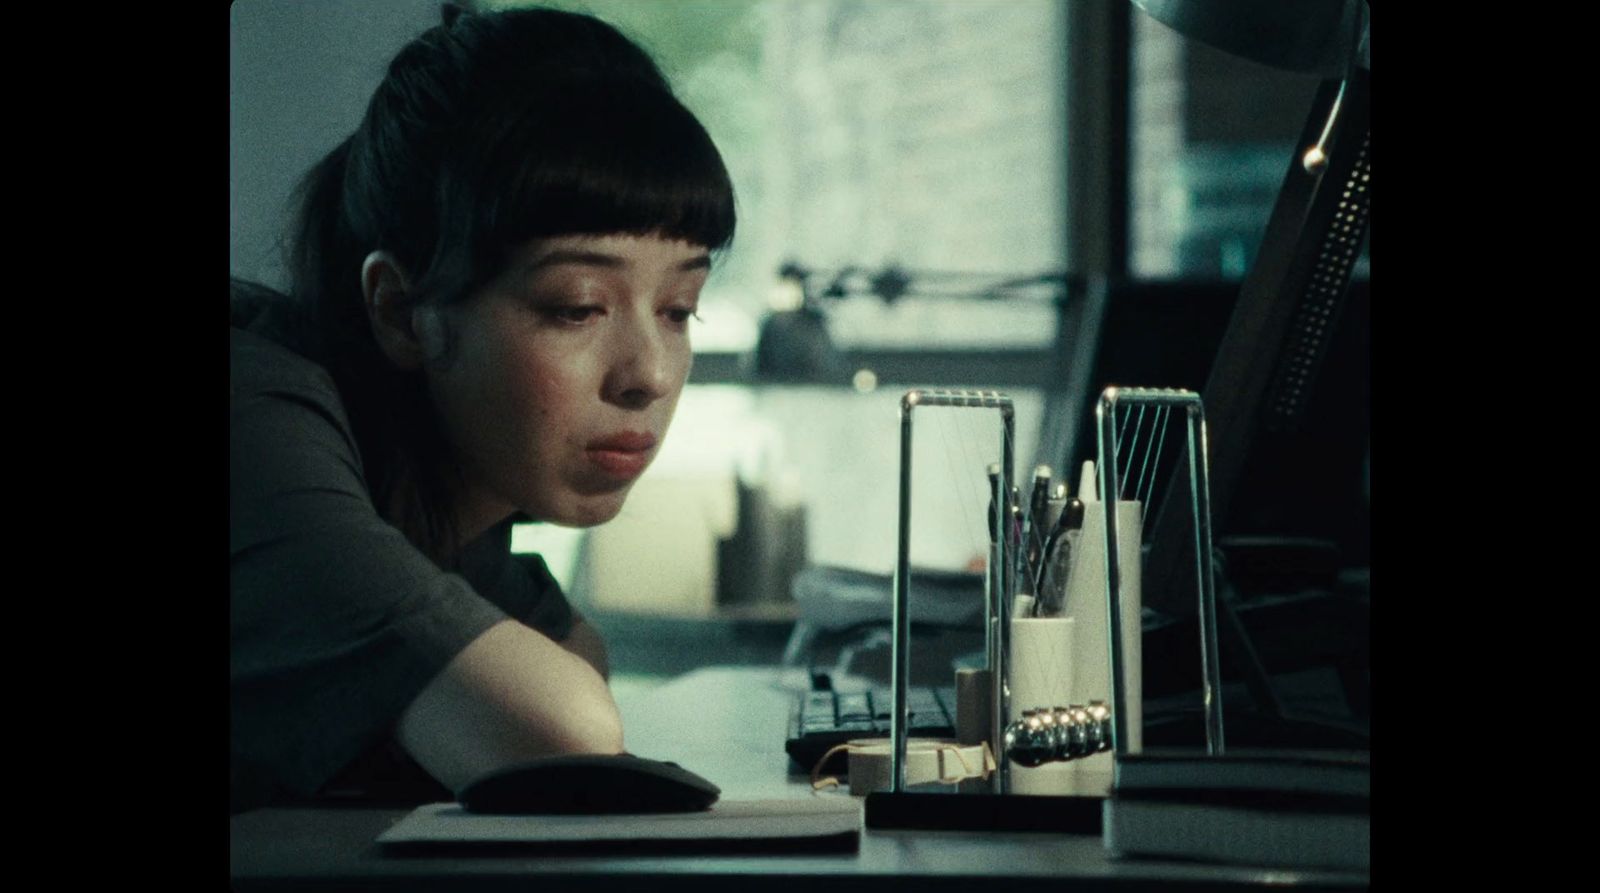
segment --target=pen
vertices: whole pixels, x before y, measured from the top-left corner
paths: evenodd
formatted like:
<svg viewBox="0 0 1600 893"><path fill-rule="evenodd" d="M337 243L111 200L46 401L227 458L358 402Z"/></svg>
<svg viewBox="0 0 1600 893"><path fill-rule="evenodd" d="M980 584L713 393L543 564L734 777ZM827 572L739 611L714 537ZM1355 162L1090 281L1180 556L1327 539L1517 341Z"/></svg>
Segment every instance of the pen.
<svg viewBox="0 0 1600 893"><path fill-rule="evenodd" d="M986 470L989 483L989 509L987 517L987 522L991 547L997 543L999 532L996 527L996 515L995 494L999 489L999 479L1001 472L1001 465L997 463L990 463Z"/></svg>
<svg viewBox="0 0 1600 893"><path fill-rule="evenodd" d="M1015 599L1013 614L1013 618L1029 618L1035 616L1036 607L1036 601L1034 597L1026 594L1018 594Z"/></svg>
<svg viewBox="0 0 1600 893"><path fill-rule="evenodd" d="M1018 578L1018 574L1024 571L1025 551L1021 548L1024 522L1023 512L1020 506L1020 495L1017 485L1011 485L1008 502L1009 544L1012 550L1008 556L1012 580L1022 579L1025 583L1031 583L1031 579L1025 576ZM1019 590L1028 587L1022 585Z"/></svg>
<svg viewBox="0 0 1600 893"><path fill-rule="evenodd" d="M1081 528L1084 516L1084 501L1080 498L1075 497L1067 500L1057 523L1057 529L1061 532Z"/></svg>
<svg viewBox="0 0 1600 893"><path fill-rule="evenodd" d="M1035 467L1033 486L1030 496L1030 507L1027 519L1027 540L1028 578L1030 582L1038 579L1043 559L1044 543L1049 531L1048 504L1052 473L1050 466L1041 464Z"/></svg>
<svg viewBox="0 0 1600 893"><path fill-rule="evenodd" d="M1001 491L1000 479L1002 468L999 463L990 463L986 469L989 486L989 510L987 516L987 523L989 534L989 551L986 572L993 605L998 605L1000 613L1012 608L1004 603L1003 589L1004 583L1004 551L1000 543L1000 532L996 522L997 513L1001 510L996 497ZM997 644L995 626L991 626L986 644L986 665L993 668L994 650Z"/></svg>
<svg viewBox="0 0 1600 893"><path fill-rule="evenodd" d="M1061 481L1051 490L1050 503L1046 503L1045 547L1040 552L1040 559L1044 563L1037 569L1041 587L1045 578L1045 569L1050 563L1050 555L1056 545L1056 539L1061 538L1062 524L1067 518L1067 504L1071 503L1067 496L1067 482Z"/></svg>
<svg viewBox="0 0 1600 893"><path fill-rule="evenodd" d="M1044 544L1041 550L1041 559L1042 565L1038 573L1041 580L1045 577L1044 566L1048 566L1049 558L1055 538L1059 535L1060 519L1066 507L1067 499L1067 489L1064 480L1053 484L1049 499L1046 505L1045 523L1042 529L1045 533Z"/></svg>
<svg viewBox="0 0 1600 893"><path fill-rule="evenodd" d="M1039 582L1036 588L1038 593L1041 612L1058 612L1064 605L1065 573L1060 580L1047 581L1049 569L1055 567L1068 567L1071 559L1071 546L1075 536L1068 536L1081 528L1084 515L1083 501L1078 497L1067 499L1047 541L1044 563L1039 572Z"/></svg>

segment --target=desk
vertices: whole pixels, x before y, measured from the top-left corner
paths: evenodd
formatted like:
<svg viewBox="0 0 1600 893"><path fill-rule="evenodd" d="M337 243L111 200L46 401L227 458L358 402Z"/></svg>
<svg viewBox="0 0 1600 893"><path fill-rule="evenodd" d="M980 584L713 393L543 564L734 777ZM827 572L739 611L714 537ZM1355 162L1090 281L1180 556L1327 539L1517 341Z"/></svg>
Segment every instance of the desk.
<svg viewBox="0 0 1600 893"><path fill-rule="evenodd" d="M1054 888L1069 882L1073 890L1132 889L1238 890L1277 885L1310 890L1366 888L1366 874L1249 869L1170 862L1108 859L1098 836L863 830L859 853L756 856L476 855L470 856L386 855L373 840L409 810L340 807L315 809L264 809L230 818L231 887L237 891L295 889L386 890L618 889L650 889L691 883L696 891L747 891L758 882L762 893L825 887L830 891L881 890L886 886L923 891L982 889L999 881L1008 889ZM805 684L803 674L772 669L724 668L702 669L622 701L628 749L643 756L672 760L717 782L728 799L812 797L806 776L791 769L783 745L792 692Z"/></svg>

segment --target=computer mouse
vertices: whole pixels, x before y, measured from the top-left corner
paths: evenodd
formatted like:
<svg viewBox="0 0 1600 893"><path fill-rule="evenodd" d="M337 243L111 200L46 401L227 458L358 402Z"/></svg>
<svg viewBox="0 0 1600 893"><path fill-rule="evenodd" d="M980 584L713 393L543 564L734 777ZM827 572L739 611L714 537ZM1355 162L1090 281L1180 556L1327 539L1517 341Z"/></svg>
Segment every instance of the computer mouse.
<svg viewBox="0 0 1600 893"><path fill-rule="evenodd" d="M467 812L487 814L624 814L704 811L720 797L720 787L676 764L625 754L578 754L540 758L492 771L466 784L457 793L457 800Z"/></svg>

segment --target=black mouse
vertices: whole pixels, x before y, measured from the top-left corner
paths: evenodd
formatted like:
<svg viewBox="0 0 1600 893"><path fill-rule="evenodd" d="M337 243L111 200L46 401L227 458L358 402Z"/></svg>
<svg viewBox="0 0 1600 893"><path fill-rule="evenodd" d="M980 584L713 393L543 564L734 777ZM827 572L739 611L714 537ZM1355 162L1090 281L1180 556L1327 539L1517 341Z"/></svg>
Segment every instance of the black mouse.
<svg viewBox="0 0 1600 893"><path fill-rule="evenodd" d="M717 785L671 762L658 761L627 754L582 754L546 757L495 770L469 782L457 792L457 800L467 812L486 814L628 814L704 811L721 796Z"/></svg>

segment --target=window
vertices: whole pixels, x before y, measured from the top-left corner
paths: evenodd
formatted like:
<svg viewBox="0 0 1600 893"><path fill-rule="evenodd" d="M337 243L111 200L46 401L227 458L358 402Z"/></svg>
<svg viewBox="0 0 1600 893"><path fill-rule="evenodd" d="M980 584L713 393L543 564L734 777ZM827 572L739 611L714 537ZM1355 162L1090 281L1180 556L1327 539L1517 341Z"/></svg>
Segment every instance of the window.
<svg viewBox="0 0 1600 893"><path fill-rule="evenodd" d="M1061 9L1055 0L684 0L666 4L630 0L559 0L545 5L590 12L613 23L654 53L683 100L701 118L724 154L738 194L740 221L736 242L707 287L697 350L749 351L784 262L794 262L818 273L818 292L847 268L860 268L863 280L891 265L910 274L912 296L892 304L869 294L825 300L830 334L838 346L1047 345L1055 329L1048 302L973 300L995 281L1056 270L1063 264Z"/></svg>

